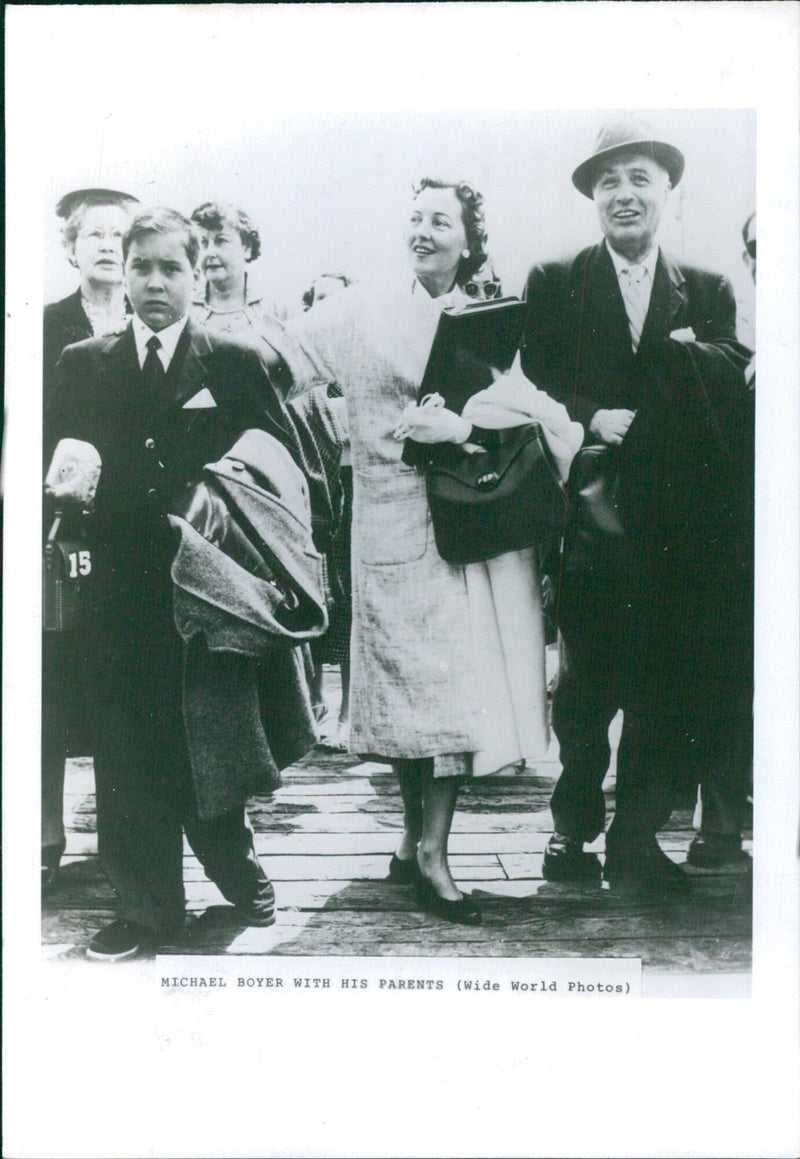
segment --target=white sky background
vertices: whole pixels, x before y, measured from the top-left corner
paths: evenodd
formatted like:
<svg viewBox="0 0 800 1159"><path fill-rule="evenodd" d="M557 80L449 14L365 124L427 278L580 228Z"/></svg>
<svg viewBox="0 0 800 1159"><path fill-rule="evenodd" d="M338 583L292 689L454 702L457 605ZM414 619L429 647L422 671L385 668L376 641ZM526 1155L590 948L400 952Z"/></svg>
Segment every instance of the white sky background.
<svg viewBox="0 0 800 1159"><path fill-rule="evenodd" d="M437 1155L770 1157L797 1155L798 1001L798 395L798 6L778 3L601 3L7 7L7 291L4 610L5 1154L17 1156L142 1156ZM602 109L718 110L652 115L685 151L684 256L741 279L739 229L752 204L753 126L747 110L757 109L759 226L755 964L752 1001L652 999L632 1004L488 997L340 994L234 1001L159 996L150 970L43 966L38 955L38 774L41 306L76 285L59 249L53 204L66 189L107 181L184 210L213 195L239 200L261 225L269 279L292 297L329 264L365 274L402 267L401 233L410 181L424 170L471 179L486 195L490 245L508 291L518 292L530 261L595 240L594 209L569 184L570 171L590 150Z"/></svg>
<svg viewBox="0 0 800 1159"><path fill-rule="evenodd" d="M45 300L52 300L74 290L77 275L64 259L53 206L70 189L103 184L135 193L145 204L168 204L188 214L204 200L230 200L246 209L261 229L262 256L253 268L278 297L297 304L303 291L322 270L343 270L363 279L388 277L403 268L402 236L414 179L423 175L468 180L484 194L490 250L506 293L519 294L531 262L565 254L599 237L595 208L571 184L572 169L591 153L603 110L421 113L365 111L285 116L230 104L227 115L207 116L199 94L208 92L201 83L190 107L144 131L122 93L98 100L97 110L87 110L84 130L78 137L72 110L46 127L51 142L45 155L58 159L47 174ZM755 204L755 113L751 110L696 110L647 112L658 133L685 152L687 169L665 212L661 240L677 255L728 274L747 305L753 293L741 260L741 226ZM69 132L75 144L65 158L56 146Z"/></svg>

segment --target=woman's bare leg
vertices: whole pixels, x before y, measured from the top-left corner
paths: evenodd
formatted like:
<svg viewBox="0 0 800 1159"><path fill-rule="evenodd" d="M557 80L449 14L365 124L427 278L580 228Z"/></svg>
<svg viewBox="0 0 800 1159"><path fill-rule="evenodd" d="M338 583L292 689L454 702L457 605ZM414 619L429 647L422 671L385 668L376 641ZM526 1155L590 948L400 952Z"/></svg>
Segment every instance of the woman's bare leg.
<svg viewBox="0 0 800 1159"><path fill-rule="evenodd" d="M423 768L426 761L402 760L394 763L393 768L398 778L404 809L404 831L395 856L409 862L416 856L418 844L422 834L423 808L422 802Z"/></svg>
<svg viewBox="0 0 800 1159"><path fill-rule="evenodd" d="M454 882L447 860L447 846L458 793L459 777L446 777L434 778L433 773L433 761L426 762L422 788L422 832L417 853L418 861L422 873L442 898L457 902L463 895Z"/></svg>

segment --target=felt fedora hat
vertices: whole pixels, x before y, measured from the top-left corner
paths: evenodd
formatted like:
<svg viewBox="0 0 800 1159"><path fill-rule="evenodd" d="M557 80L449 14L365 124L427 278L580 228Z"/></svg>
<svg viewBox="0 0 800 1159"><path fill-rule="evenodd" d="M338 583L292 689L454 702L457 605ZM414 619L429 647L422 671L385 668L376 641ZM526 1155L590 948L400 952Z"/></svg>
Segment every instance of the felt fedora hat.
<svg viewBox="0 0 800 1159"><path fill-rule="evenodd" d="M651 157L667 171L673 188L677 185L683 174L685 163L684 155L674 146L656 139L649 123L641 119L631 117L614 120L602 127L598 135L592 155L575 169L571 179L574 185L586 198L593 199L594 174L601 163L619 152L633 150Z"/></svg>
<svg viewBox="0 0 800 1159"><path fill-rule="evenodd" d="M139 199L131 194L117 190L105 188L86 188L72 191L61 197L56 206L56 215L67 220L78 206L84 204L89 206L108 205L115 205L124 206L139 203Z"/></svg>

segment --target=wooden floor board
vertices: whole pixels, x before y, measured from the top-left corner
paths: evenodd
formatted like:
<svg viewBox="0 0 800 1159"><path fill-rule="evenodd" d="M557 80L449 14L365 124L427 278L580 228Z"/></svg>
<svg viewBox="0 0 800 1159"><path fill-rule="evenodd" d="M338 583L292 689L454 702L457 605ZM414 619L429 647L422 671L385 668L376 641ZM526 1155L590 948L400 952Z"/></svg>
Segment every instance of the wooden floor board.
<svg viewBox="0 0 800 1159"><path fill-rule="evenodd" d="M543 957L636 957L652 972L723 973L744 972L750 969L751 882L749 873L691 874L695 891L690 900L668 905L636 901L601 888L600 883L553 884L542 880L542 854L552 830L549 799L559 768L554 750L532 768L465 783L449 841L454 876L466 892L474 892L485 918L479 927L461 927L424 915L417 906L412 889L386 881L390 856L396 847L402 821L402 805L396 780L389 766L316 749L285 774L282 788L249 804L257 851L276 887L279 915L273 928L248 928L209 880L185 841L184 874L190 930L178 945L161 947L182 954L426 957L508 957L522 960ZM77 757L68 762L65 793L67 849L57 887L43 902L43 953L51 959L82 958L86 942L114 914L114 895L98 859L92 760ZM682 862L692 834L692 807L677 809L659 840L673 861ZM609 813L613 808L613 776L607 780ZM602 855L603 837L589 847Z"/></svg>

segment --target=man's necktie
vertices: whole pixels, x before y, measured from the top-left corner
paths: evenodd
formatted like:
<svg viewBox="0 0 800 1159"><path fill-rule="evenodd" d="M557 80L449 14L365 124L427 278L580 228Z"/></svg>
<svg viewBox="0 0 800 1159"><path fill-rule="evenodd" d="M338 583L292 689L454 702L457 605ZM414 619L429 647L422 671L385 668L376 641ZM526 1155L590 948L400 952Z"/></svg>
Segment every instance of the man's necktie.
<svg viewBox="0 0 800 1159"><path fill-rule="evenodd" d="M158 352L162 344L159 338L154 335L147 342L147 354L142 369L143 379L147 396L154 409L158 407L163 397L166 374Z"/></svg>
<svg viewBox="0 0 800 1159"><path fill-rule="evenodd" d="M645 265L633 265L622 270L621 285L631 336L633 351L637 352L649 304L649 298L647 282L649 275Z"/></svg>

